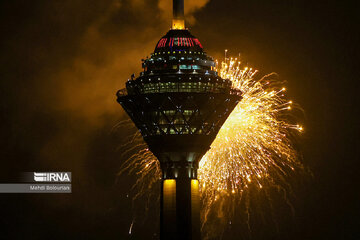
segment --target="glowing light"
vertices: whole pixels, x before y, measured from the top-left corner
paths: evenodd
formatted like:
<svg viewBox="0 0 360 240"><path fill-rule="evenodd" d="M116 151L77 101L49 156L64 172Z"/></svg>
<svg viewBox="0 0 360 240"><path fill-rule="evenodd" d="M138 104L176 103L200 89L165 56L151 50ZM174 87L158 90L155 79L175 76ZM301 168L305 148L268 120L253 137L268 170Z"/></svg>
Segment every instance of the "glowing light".
<svg viewBox="0 0 360 240"><path fill-rule="evenodd" d="M172 29L177 30L181 30L185 29L185 21L182 19L173 19L172 22Z"/></svg>

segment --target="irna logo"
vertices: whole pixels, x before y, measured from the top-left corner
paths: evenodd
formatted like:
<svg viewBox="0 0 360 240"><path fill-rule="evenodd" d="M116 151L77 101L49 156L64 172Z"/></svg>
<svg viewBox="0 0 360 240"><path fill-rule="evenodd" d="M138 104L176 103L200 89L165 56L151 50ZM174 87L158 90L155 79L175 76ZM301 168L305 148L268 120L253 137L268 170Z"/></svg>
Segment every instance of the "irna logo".
<svg viewBox="0 0 360 240"><path fill-rule="evenodd" d="M34 180L37 182L71 182L70 177L70 173L64 172L43 172L45 173L34 172Z"/></svg>

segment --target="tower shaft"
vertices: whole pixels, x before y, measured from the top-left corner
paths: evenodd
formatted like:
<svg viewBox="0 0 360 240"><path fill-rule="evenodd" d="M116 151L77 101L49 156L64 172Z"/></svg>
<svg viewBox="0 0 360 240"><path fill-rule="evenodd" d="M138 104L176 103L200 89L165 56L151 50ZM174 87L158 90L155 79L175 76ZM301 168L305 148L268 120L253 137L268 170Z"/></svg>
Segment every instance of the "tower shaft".
<svg viewBox="0 0 360 240"><path fill-rule="evenodd" d="M200 240L200 206L199 187L199 183L197 179L183 178L179 178L177 179L166 179L162 180L161 195L161 222L160 224L161 240Z"/></svg>

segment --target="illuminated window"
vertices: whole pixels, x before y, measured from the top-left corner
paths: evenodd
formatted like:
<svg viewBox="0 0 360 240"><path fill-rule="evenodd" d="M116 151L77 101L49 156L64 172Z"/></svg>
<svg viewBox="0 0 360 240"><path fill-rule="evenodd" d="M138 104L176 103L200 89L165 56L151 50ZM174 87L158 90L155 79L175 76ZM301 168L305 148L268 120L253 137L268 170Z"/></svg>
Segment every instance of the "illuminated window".
<svg viewBox="0 0 360 240"><path fill-rule="evenodd" d="M180 65L180 69L191 69L191 65Z"/></svg>
<svg viewBox="0 0 360 240"><path fill-rule="evenodd" d="M193 70L197 69L201 69L201 67L197 65L192 65L192 69L195 69Z"/></svg>

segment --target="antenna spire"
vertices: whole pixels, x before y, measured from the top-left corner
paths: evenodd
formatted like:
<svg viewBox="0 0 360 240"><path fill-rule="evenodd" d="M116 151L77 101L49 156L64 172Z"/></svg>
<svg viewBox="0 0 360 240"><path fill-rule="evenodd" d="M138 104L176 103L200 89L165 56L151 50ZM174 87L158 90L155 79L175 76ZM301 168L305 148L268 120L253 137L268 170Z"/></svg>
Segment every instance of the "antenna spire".
<svg viewBox="0 0 360 240"><path fill-rule="evenodd" d="M185 25L184 8L184 0L173 0L173 16L172 25L172 29L178 29L180 30L185 29Z"/></svg>

